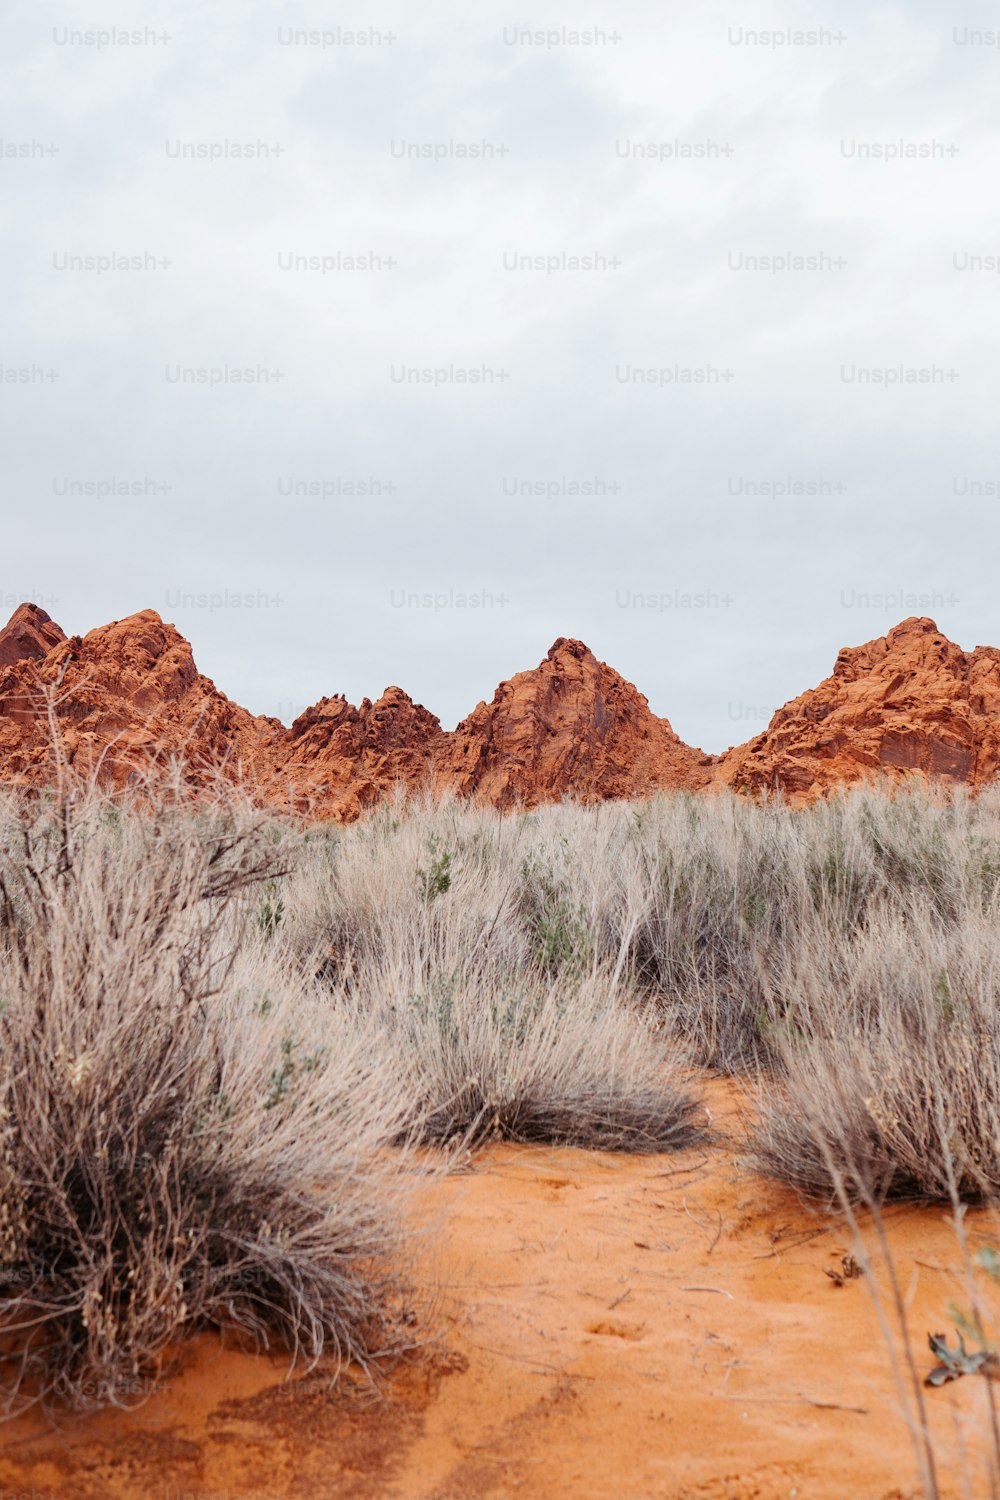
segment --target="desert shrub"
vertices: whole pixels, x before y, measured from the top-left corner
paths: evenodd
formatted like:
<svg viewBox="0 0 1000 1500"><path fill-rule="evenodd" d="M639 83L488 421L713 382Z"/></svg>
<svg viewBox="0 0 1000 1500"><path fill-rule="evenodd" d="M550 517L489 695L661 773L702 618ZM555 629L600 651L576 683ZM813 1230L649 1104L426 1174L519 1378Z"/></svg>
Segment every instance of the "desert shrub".
<svg viewBox="0 0 1000 1500"><path fill-rule="evenodd" d="M628 821L617 812L560 806L502 818L449 802L413 804L390 824L382 816L338 835L337 856L319 874L311 855L289 884L281 935L297 964L308 954L330 955L319 967L334 1000L380 1020L405 1066L416 1069L412 1086L425 1140L492 1135L633 1149L667 1149L689 1138L696 1106L678 1080L678 1064L688 1056L667 1031L642 1014L642 997L626 975L632 914L618 875Z"/></svg>
<svg viewBox="0 0 1000 1500"><path fill-rule="evenodd" d="M350 828L309 830L295 870L283 888L286 910L278 945L290 964L335 986L388 963L402 962L430 977L442 969L450 970L476 954L516 972L528 959L528 940L523 930L510 919L513 885L509 854L519 836L513 819L501 824L482 812L446 799L415 801L391 815L385 807Z"/></svg>
<svg viewBox="0 0 1000 1500"><path fill-rule="evenodd" d="M665 1026L709 1066L735 1072L780 1066L773 1030L794 1003L788 974L832 933L843 939L843 961L850 963L850 946L887 916L905 925L915 901L935 931L1000 916L1000 824L994 798L907 792L889 796L858 789L808 808L794 809L777 801L753 803L729 795L656 797L647 802L586 808L567 804L502 815L446 798L385 805L353 828L311 830L300 867L283 885L284 912L277 941L290 962L335 984L397 963L427 982L478 965L509 982L583 978L597 968L618 969L657 1010Z"/></svg>
<svg viewBox="0 0 1000 1500"><path fill-rule="evenodd" d="M797 852L796 831L783 808L745 805L724 797L701 805L689 799L673 803L665 798L642 828L635 848L640 872L632 879L632 903L639 914L631 950L632 970L654 995L673 1030L693 1045L701 1062L730 1072L755 1065L768 1055L768 1044L760 1023L772 994L774 960L786 945L804 936L812 917L807 885Z"/></svg>
<svg viewBox="0 0 1000 1500"><path fill-rule="evenodd" d="M374 980L366 1000L407 1073L415 1111L413 1126L427 1142L514 1140L631 1151L673 1150L699 1138L698 1098L681 1075L682 1055L666 1036L649 1025L605 973L572 980L523 976L512 983L494 975L438 976L432 983L415 983L399 971Z"/></svg>
<svg viewBox="0 0 1000 1500"><path fill-rule="evenodd" d="M837 958L828 977L842 995L841 968L853 966L852 950L870 928L888 920L903 930L917 922L943 934L984 918L996 920L1000 865L1000 824L990 799L906 791L892 797L857 789L808 808L794 809L779 803L747 803L729 797L657 799L643 809L626 857L632 861L622 880L635 931L628 950L633 973L659 1001L667 1023L694 1046L700 1061L729 1072L781 1065L774 1029L796 1004L796 974L809 965L810 954L835 942Z"/></svg>
<svg viewBox="0 0 1000 1500"><path fill-rule="evenodd" d="M546 975L560 974L580 975L590 966L592 947L586 912L582 905L574 905L571 882L533 851L522 860L518 890L519 916L525 927L531 960Z"/></svg>
<svg viewBox="0 0 1000 1500"><path fill-rule="evenodd" d="M267 938L273 938L285 915L285 905L279 880L272 877L265 880L257 919L259 928Z"/></svg>
<svg viewBox="0 0 1000 1500"><path fill-rule="evenodd" d="M427 843L428 861L426 867L419 868L417 872L417 885L420 898L427 903L448 892L451 888L452 874L451 870L453 855L448 849L441 848L438 838L433 833L428 836Z"/></svg>
<svg viewBox="0 0 1000 1500"><path fill-rule="evenodd" d="M774 1017L772 1042L783 1063L783 1076L759 1088L759 1120L755 1129L755 1156L760 1167L806 1193L833 1203L841 1195L853 1202L878 1203L890 1197L911 1197L949 1202L995 1199L1000 1193L1000 958L994 928L979 917L951 930L936 928L932 895L906 913L885 914L850 945L834 934L790 962L782 1012Z"/></svg>
<svg viewBox="0 0 1000 1500"><path fill-rule="evenodd" d="M86 1404L126 1404L186 1329L210 1326L232 1329L258 1347L286 1349L292 1361L329 1355L374 1370L396 1339L402 1235L398 1210L408 1179L404 1156L385 1154L408 1109L397 1073L371 1047L371 1040L269 959L274 944L257 925L258 886L282 876L286 848L238 803L198 806L146 796L140 809L65 787L54 799L5 800L0 811L0 904L6 937L0 948L0 1328L8 1406L29 1398Z"/></svg>

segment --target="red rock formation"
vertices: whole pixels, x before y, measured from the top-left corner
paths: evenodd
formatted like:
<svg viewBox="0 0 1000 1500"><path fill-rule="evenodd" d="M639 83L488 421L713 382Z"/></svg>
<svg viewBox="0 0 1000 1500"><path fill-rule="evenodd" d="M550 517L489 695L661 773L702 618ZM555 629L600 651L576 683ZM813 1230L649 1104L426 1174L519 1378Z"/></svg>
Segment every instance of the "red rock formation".
<svg viewBox="0 0 1000 1500"><path fill-rule="evenodd" d="M78 637L62 638L41 659L16 661L0 670L0 763L5 779L24 777L36 785L52 777L52 743L48 699L67 762L86 771L100 762L111 781L120 782L135 768L179 755L193 780L224 764L233 777L243 774L253 782L267 782L271 775L273 748L284 732L278 721L256 718L229 700L196 669L189 643L153 610L146 610Z"/></svg>
<svg viewBox="0 0 1000 1500"><path fill-rule="evenodd" d="M455 730L450 746L440 762L439 780L462 794L499 805L520 801L528 806L570 795L584 801L640 797L661 788L699 789L709 782L714 759L680 741L667 721L653 715L644 696L580 642L559 638L537 669L520 673L499 686L490 704L481 703Z"/></svg>
<svg viewBox="0 0 1000 1500"><path fill-rule="evenodd" d="M981 647L967 654L941 634L930 618L908 618L887 635L839 653L832 675L776 712L766 730L745 745L727 751L716 770L716 782L744 792L774 787L799 799L823 793L841 784L880 778L894 780L916 773L925 779L938 778L979 786L995 777L1000 769L1000 650Z"/></svg>
<svg viewBox="0 0 1000 1500"><path fill-rule="evenodd" d="M0 632L0 669L20 660L33 660L43 658L50 649L66 639L65 634L43 609L32 603L23 603L17 607L7 624Z"/></svg>
<svg viewBox="0 0 1000 1500"><path fill-rule="evenodd" d="M436 717L414 702L399 687L389 687L374 704L366 698L358 709L339 696L323 699L293 722L282 748L279 771L292 790L290 801L312 804L327 815L349 820L401 784L412 791L433 782L433 766L448 739Z"/></svg>
<svg viewBox="0 0 1000 1500"><path fill-rule="evenodd" d="M413 788L429 779L428 768L445 737L436 718L393 687L374 705L366 699L358 710L341 698L324 699L287 729L275 719L255 717L225 697L196 667L189 643L154 611L146 610L80 637L55 636L47 653L39 649L0 667L0 775L38 785L52 780L54 766L48 699L66 761L85 771L99 763L109 779L120 784L132 770L178 757L195 783L221 769L255 789L265 801L311 807L327 816L350 819L400 783ZM17 642L26 636L21 609L0 637ZM48 620L41 610L29 618Z"/></svg>
<svg viewBox="0 0 1000 1500"><path fill-rule="evenodd" d="M270 802L347 820L401 785L412 790L429 784L496 805L533 804L572 796L584 801L641 797L657 790L777 789L798 800L824 793L846 781L915 775L981 785L1000 776L1000 651L986 647L965 654L926 619L907 619L884 637L841 652L830 678L777 711L764 734L716 759L686 745L649 708L646 698L578 641L558 639L538 668L514 676L448 735L435 717L396 687L356 708L341 697L325 698L286 728L274 719L255 717L226 698L197 670L189 643L151 609L68 640L42 609L21 605L0 635L0 777L38 784L53 779L52 720L67 760L82 770L98 765L117 784L133 770L177 757L194 785L220 767Z"/></svg>

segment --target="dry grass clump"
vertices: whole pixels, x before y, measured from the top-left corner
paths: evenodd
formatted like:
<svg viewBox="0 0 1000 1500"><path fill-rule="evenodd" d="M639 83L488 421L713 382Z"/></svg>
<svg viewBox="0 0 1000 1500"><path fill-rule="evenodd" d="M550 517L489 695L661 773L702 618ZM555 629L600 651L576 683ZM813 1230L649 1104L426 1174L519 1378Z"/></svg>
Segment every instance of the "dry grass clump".
<svg viewBox="0 0 1000 1500"><path fill-rule="evenodd" d="M629 905L638 918L632 948L636 971L656 994L671 1025L694 1045L702 1062L734 1073L779 1064L772 1036L774 1017L793 1003L788 973L808 967L810 954L833 943L849 968L852 948L872 925L889 916L902 921L916 900L936 930L997 913L1000 896L1000 827L996 799L906 791L890 796L859 789L800 810L775 802L754 803L728 797L660 799L632 813L638 827L630 844Z"/></svg>
<svg viewBox="0 0 1000 1500"><path fill-rule="evenodd" d="M288 884L282 941L291 961L332 981L398 962L427 979L481 962L513 984L534 978L575 980L602 969L619 969L656 1005L665 1025L707 1065L735 1073L777 1063L770 1027L784 1004L790 961L837 937L846 952L874 922L904 913L918 899L935 930L996 914L1000 905L1000 822L996 797L855 791L804 810L723 795L657 797L644 804L559 805L504 816L447 799L385 805L353 828L312 830L302 862Z"/></svg>
<svg viewBox="0 0 1000 1500"><path fill-rule="evenodd" d="M437 802L385 803L352 827L319 825L307 830L296 870L285 884L287 916L279 935L281 945L295 964L334 983L385 965L404 965L429 977L477 952L513 975L531 961L526 935L511 917L517 852L526 828L525 818L500 819L447 798Z"/></svg>
<svg viewBox="0 0 1000 1500"><path fill-rule="evenodd" d="M627 937L615 932L614 864L606 858L605 833L619 825L595 812L565 806L506 819L450 801L384 808L349 830L311 830L301 866L283 888L286 918L274 940L293 964L320 975L336 1000L365 1024L375 1025L409 1077L416 1128L427 1142L504 1138L627 1150L668 1150L695 1139L698 1103L679 1075L688 1055L649 1014L624 972L628 967ZM572 867L583 856L594 886L585 894L573 888Z"/></svg>
<svg viewBox="0 0 1000 1500"><path fill-rule="evenodd" d="M575 980L522 977L517 983L480 972L464 977L439 975L428 983L411 984L399 973L385 974L361 992L362 1002L379 1024L407 1074L415 1111L414 1128L426 1142L479 1144L487 1140L507 1140L636 1152L676 1150L703 1137L698 1098L683 1077L676 1045L641 1016L633 998L623 993L613 976L599 974Z"/></svg>
<svg viewBox="0 0 1000 1500"><path fill-rule="evenodd" d="M383 1149L400 1131L408 1104L387 1059L373 1054L368 1040L275 966L265 951L259 889L286 869L282 831L233 802L192 808L181 798L145 794L141 811L81 787L47 798L3 802L0 813L0 1351L8 1409L27 1399L61 1399L78 1407L132 1402L177 1336L196 1326L232 1327L258 1347L283 1347L293 1360L330 1354L371 1369L398 1338L400 1199L407 1189L406 1160Z"/></svg>
<svg viewBox="0 0 1000 1500"><path fill-rule="evenodd" d="M991 1200L1000 1196L1000 956L994 924L977 915L958 927L941 927L925 902L902 915L884 915L850 943L831 934L807 955L796 954L770 1034L784 1074L758 1088L759 1118L753 1139L757 1165L807 1194L833 1203L843 1200L870 1205L901 1196L943 1202Z"/></svg>

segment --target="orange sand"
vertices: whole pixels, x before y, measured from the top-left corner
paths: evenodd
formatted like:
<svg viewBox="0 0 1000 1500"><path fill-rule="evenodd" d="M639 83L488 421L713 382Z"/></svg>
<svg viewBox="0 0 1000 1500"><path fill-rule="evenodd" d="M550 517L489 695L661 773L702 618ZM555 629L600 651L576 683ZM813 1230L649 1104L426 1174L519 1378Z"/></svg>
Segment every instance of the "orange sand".
<svg viewBox="0 0 1000 1500"><path fill-rule="evenodd" d="M394 1376L381 1404L334 1392L317 1372L286 1384L280 1363L223 1348L218 1339L204 1335L187 1348L180 1372L137 1412L62 1419L56 1427L34 1412L0 1432L0 1496L47 1500L158 1496L158 1500L277 1500L286 1497L588 1497L694 1500L886 1500L919 1495L915 1458L865 1281L836 1288L823 1271L853 1246L844 1225L808 1214L789 1193L742 1169L730 1150L717 1146L670 1157L634 1158L498 1145L429 1190L430 1207L443 1213L439 1234L427 1241L424 1276L436 1286L438 1346ZM891 1238L909 1306L921 1373L930 1368L926 1332L950 1329L948 1306L965 1298L950 1268L959 1263L954 1237L942 1210L895 1209L889 1215ZM944 1495L963 1494L956 1454L985 1440L987 1384L979 1376L927 1393ZM994 1235L995 1219L969 1214L972 1233ZM710 1097L725 1112L728 1090L713 1084ZM989 1493L980 1466L970 1493Z"/></svg>

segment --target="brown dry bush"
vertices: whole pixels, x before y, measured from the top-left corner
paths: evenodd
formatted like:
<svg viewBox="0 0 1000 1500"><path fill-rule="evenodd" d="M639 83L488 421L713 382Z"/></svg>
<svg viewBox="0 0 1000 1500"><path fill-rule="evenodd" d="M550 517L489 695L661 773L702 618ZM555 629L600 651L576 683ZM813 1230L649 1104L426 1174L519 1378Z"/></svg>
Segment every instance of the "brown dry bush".
<svg viewBox="0 0 1000 1500"><path fill-rule="evenodd" d="M693 1144L706 1136L699 1096L683 1073L685 1058L674 1041L640 1014L638 1005L612 973L546 980L528 975L513 982L478 968L468 975L439 975L431 982L416 981L399 971L368 976L357 997L407 1072L414 1105L413 1131L430 1144L461 1141L471 1145L498 1139L631 1152L671 1151Z"/></svg>
<svg viewBox="0 0 1000 1500"><path fill-rule="evenodd" d="M191 806L182 795L143 793L141 806L66 782L57 795L5 800L0 808L0 1347L8 1410L28 1399L125 1405L186 1329L211 1326L233 1329L256 1347L285 1349L292 1361L330 1355L373 1371L402 1338L401 1209L412 1178L406 1155L383 1149L400 1131L407 1106L399 1079L362 1033L273 965L257 926L260 883L286 869L283 831L233 800Z"/></svg>
<svg viewBox="0 0 1000 1500"><path fill-rule="evenodd" d="M689 1055L653 1016L623 971L628 965L627 943L620 941L616 953L603 923L616 900L614 862L604 858L605 823L600 810L557 808L505 818L445 799L384 807L355 828L311 830L298 871L285 885L286 920L274 937L291 964L322 975L335 1003L377 1028L412 1090L415 1129L426 1142L501 1138L633 1151L672 1150L697 1139L698 1100L681 1074ZM604 869L601 953L590 937L590 918L569 903L567 864L585 841L591 870Z"/></svg>
<svg viewBox="0 0 1000 1500"><path fill-rule="evenodd" d="M1000 824L996 797L902 791L892 797L859 789L804 810L775 801L754 803L725 794L704 798L682 795L588 808L567 804L501 815L447 798L388 802L355 827L314 829L286 897L289 914L282 936L291 963L322 970L329 981L402 962L427 980L465 968L472 954L507 981L571 979L617 966L657 1008L665 1024L707 1065L735 1073L778 1063L769 1029L771 1012L782 1004L790 960L839 935L846 948L887 913L902 918L914 899L922 902L935 929L953 927L1000 911Z"/></svg>
<svg viewBox="0 0 1000 1500"><path fill-rule="evenodd" d="M927 904L914 903L907 913L884 914L850 942L835 932L789 958L779 1014L773 1014L769 1035L783 1070L759 1086L754 1145L756 1164L811 1197L871 1204L902 1197L945 1202L995 1200L1000 1194L1000 956L994 923L973 912L961 926L937 925Z"/></svg>

